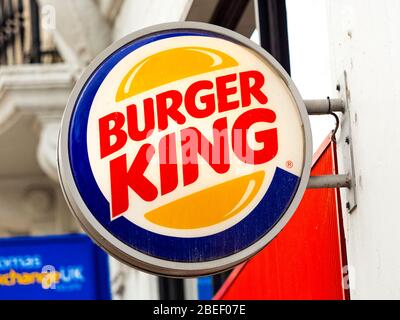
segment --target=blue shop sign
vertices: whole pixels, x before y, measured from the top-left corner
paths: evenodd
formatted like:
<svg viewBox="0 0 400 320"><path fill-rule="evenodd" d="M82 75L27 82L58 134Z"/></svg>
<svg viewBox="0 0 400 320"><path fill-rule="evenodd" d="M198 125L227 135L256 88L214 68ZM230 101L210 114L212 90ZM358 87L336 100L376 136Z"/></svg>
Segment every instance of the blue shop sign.
<svg viewBox="0 0 400 320"><path fill-rule="evenodd" d="M29 237L18 238L0 239L0 300L93 300L97 299L106 300L111 298L108 261L108 256L85 235L67 235L65 236Z"/></svg>

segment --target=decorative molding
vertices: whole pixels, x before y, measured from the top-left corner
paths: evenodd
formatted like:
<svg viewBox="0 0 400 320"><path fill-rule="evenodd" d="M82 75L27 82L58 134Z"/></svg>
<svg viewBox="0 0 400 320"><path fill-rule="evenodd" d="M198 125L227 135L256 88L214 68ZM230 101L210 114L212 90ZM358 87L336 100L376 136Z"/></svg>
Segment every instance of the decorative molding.
<svg viewBox="0 0 400 320"><path fill-rule="evenodd" d="M39 116L41 126L39 142L37 150L37 156L38 162L43 172L55 182L58 183L59 181L57 167L57 145L58 135L60 128L60 117L45 117Z"/></svg>
<svg viewBox="0 0 400 320"><path fill-rule="evenodd" d="M126 0L97 0L97 2L101 12L106 19L112 24L115 20L121 8L123 3Z"/></svg>
<svg viewBox="0 0 400 320"><path fill-rule="evenodd" d="M58 65L23 65L19 66L5 67L0 70L0 128L6 128L8 123L12 123L12 119L22 113L24 114L28 113L37 116L45 114L50 114L57 115L61 117L70 93L76 80L77 74L77 70L66 65L60 64Z"/></svg>
<svg viewBox="0 0 400 320"><path fill-rule="evenodd" d="M37 152L38 163L42 169L53 181L58 182L57 166L56 159L56 148L58 132L61 118L70 93L77 77L77 70L69 66L60 64L61 65L25 65L2 68L0 72L0 135L8 130L23 116L29 115L35 119L39 140Z"/></svg>
<svg viewBox="0 0 400 320"><path fill-rule="evenodd" d="M111 42L111 27L105 16L101 12L97 2L94 0L70 0L66 1L52 0L40 0L40 4L47 7L51 6L54 10L56 14L55 22L57 23L52 31L57 48L61 55L67 63L83 67L90 63L95 56L108 46ZM112 1L113 3L119 1Z"/></svg>

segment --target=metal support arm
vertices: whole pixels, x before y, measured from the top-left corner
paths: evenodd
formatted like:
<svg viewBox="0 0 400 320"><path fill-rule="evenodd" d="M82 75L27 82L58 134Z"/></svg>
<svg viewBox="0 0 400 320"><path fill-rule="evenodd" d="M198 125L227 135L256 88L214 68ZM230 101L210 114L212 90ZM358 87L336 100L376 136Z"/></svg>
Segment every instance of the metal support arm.
<svg viewBox="0 0 400 320"><path fill-rule="evenodd" d="M325 99L321 100L304 100L309 115L321 115L328 114L332 112L337 112L344 113L345 111L345 104L343 100L341 99Z"/></svg>
<svg viewBox="0 0 400 320"><path fill-rule="evenodd" d="M350 189L351 187L351 178L349 175L345 174L342 174L338 175L333 175L315 176L311 176L308 184L308 188L310 189L331 188L346 188Z"/></svg>
<svg viewBox="0 0 400 320"><path fill-rule="evenodd" d="M345 102L341 99L331 99L327 99L313 100L304 100L309 115L321 115L330 114L334 112L338 112L345 113ZM308 187L309 189L330 188L351 188L351 179L350 175L346 174L342 174L338 175L311 176L309 182Z"/></svg>

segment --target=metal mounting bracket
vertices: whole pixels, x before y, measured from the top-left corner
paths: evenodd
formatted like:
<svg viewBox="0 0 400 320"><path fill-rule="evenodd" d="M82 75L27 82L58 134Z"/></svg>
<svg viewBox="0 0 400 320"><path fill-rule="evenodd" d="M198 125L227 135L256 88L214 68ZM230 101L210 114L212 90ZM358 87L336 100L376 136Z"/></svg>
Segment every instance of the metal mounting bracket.
<svg viewBox="0 0 400 320"><path fill-rule="evenodd" d="M344 172L344 174L319 176L311 176L308 185L308 189L331 188L341 188L341 195L346 205L346 209L350 214L357 206L355 173L354 166L353 143L351 132L351 126L352 116L349 108L350 94L347 83L347 75L346 71L337 86L337 90L341 98L336 99L314 100L304 100L309 115L325 115L334 112L338 112L343 114L340 123L340 136L336 143L343 156L342 161L339 161L339 172Z"/></svg>
<svg viewBox="0 0 400 320"><path fill-rule="evenodd" d="M357 206L356 188L357 184L354 165L354 157L353 146L352 125L357 120L357 116L351 113L350 105L351 97L347 79L347 73L345 71L337 86L337 90L344 103L345 111L342 116L341 121L340 135L337 141L338 150L342 157L341 161L338 161L338 166L339 172L346 172L349 176L351 180L350 188L341 190L341 196L345 204L348 213L352 213Z"/></svg>

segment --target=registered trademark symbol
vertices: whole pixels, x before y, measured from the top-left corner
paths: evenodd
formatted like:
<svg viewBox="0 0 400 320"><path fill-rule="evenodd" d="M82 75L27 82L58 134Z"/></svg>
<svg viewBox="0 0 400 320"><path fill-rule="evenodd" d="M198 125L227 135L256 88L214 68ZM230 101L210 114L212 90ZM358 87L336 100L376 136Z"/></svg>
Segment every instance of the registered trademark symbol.
<svg viewBox="0 0 400 320"><path fill-rule="evenodd" d="M291 162L290 160L286 162L286 166L288 169L292 169L294 165L292 161Z"/></svg>

